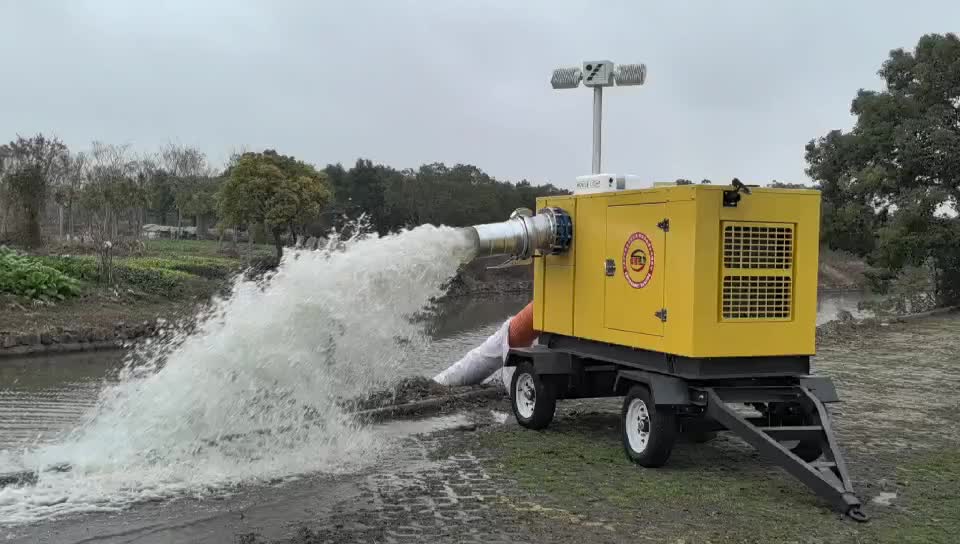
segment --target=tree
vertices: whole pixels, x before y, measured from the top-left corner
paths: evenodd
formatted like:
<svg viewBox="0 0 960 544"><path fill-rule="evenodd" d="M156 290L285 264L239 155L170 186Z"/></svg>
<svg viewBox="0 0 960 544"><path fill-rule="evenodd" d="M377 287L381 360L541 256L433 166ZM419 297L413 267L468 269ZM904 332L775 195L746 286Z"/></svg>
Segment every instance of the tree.
<svg viewBox="0 0 960 544"><path fill-rule="evenodd" d="M128 148L124 146L116 146L93 141L85 176L86 180L79 201L90 214L92 220L89 225L89 233L96 247L99 257L99 266L98 273L100 281L107 283L113 283L113 272L112 259L115 245L120 241L119 218L124 210L131 207L134 193L129 175L132 164L128 159Z"/></svg>
<svg viewBox="0 0 960 544"><path fill-rule="evenodd" d="M878 73L886 83L883 91L860 90L852 102L851 111L857 118L854 128L846 133L836 130L807 145L808 174L820 184L823 196L824 234L829 245L868 255L872 264L896 271L908 266L930 266L936 279L936 294L941 304L960 300L960 223L955 213L960 195L960 40L955 34L922 36L913 52L898 49L891 51Z"/></svg>
<svg viewBox="0 0 960 544"><path fill-rule="evenodd" d="M774 179L769 185L770 188L787 189L810 189L812 188L801 183L797 183L781 182Z"/></svg>
<svg viewBox="0 0 960 544"><path fill-rule="evenodd" d="M388 228L385 219L385 195L392 169L381 165L374 165L371 160L361 158L357 160L353 168L346 172L340 190L347 192L340 195L340 204L347 203L350 207L361 210L369 217L372 225L379 232L386 232Z"/></svg>
<svg viewBox="0 0 960 544"><path fill-rule="evenodd" d="M240 156L228 170L226 178L217 195L220 214L228 224L247 224L249 228L256 224L262 224L273 235L278 259L282 257L283 233L288 231L292 239L303 231L307 223L320 215L321 211L331 200L332 196L326 176L310 165L289 156L281 155L271 149L260 153L247 152Z"/></svg>
<svg viewBox="0 0 960 544"><path fill-rule="evenodd" d="M20 223L19 235L22 243L29 247L36 247L42 244L41 217L50 190L65 173L69 157L68 149L58 138L46 138L41 133L31 138L20 137L6 145L0 147L0 152L4 165L3 178L10 204L16 205L19 209Z"/></svg>
<svg viewBox="0 0 960 544"><path fill-rule="evenodd" d="M59 234L62 239L65 235L69 238L75 234L74 221L76 208L81 196L87 161L87 155L81 152L74 155L69 155L65 167L65 172L60 184L54 189L54 199L59 207ZM64 224L66 214L66 229Z"/></svg>
<svg viewBox="0 0 960 544"><path fill-rule="evenodd" d="M160 163L162 167L172 178L172 190L174 194L174 203L177 213L177 227L176 236L180 237L184 215L195 215L198 210L205 210L204 206L200 203L193 201L193 193L198 190L202 182L200 178L208 178L212 176L212 169L208 166L205 154L195 148L170 143L162 148L160 152Z"/></svg>

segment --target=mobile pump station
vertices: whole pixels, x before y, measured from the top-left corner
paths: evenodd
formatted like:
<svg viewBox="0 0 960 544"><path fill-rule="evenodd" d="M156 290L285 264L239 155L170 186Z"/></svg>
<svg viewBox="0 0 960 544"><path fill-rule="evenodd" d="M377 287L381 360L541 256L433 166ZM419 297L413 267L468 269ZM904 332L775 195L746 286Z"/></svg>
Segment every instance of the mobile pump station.
<svg viewBox="0 0 960 544"><path fill-rule="evenodd" d="M620 428L627 457L641 466L656 467L666 464L679 432L704 441L720 430L733 432L850 518L866 521L835 437L825 405L840 400L829 377L811 375L810 358L815 352L820 197L818 191L748 187L734 178L732 185L664 185L632 190L629 176L601 174L600 143L603 87L644 83L646 66L595 61L553 72L553 88L575 88L582 82L594 89L593 175L579 177L574 195L538 198L536 213L518 209L507 221L467 228L481 255L508 255L512 264L534 263L533 328L540 333L538 344L509 350L504 365L515 368L509 388L513 411L520 425L535 430L549 426L559 399L624 396Z"/></svg>

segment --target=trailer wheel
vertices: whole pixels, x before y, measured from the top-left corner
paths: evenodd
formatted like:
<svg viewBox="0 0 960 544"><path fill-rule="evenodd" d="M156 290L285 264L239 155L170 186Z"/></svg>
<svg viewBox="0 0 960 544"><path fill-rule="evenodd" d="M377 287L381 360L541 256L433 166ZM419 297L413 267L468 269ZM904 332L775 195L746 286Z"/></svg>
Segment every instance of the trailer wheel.
<svg viewBox="0 0 960 544"><path fill-rule="evenodd" d="M644 467L659 467L666 463L670 455L677 436L677 427L676 415L671 409L656 406L647 387L640 385L634 385L625 397L622 410L621 425L622 440L627 457L632 461Z"/></svg>
<svg viewBox="0 0 960 544"><path fill-rule="evenodd" d="M519 424L527 429L540 430L546 428L553 419L556 406L556 394L553 387L539 376L531 363L526 362L519 365L513 375L511 387L511 403L513 412Z"/></svg>

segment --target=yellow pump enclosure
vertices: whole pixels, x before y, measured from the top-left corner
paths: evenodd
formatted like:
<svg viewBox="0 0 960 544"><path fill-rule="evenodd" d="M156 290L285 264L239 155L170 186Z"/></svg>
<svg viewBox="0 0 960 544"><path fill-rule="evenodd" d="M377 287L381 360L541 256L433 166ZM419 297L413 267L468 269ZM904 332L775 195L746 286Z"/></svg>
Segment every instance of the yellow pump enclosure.
<svg viewBox="0 0 960 544"><path fill-rule="evenodd" d="M734 206L724 206L724 191L730 187L703 185L673 186L603 193L539 198L536 208L553 207L564 209L573 220L574 233L571 248L562 254L534 257L534 325L539 331L677 355L697 358L802 355L814 355L818 269L820 192L811 190L754 188Z"/></svg>

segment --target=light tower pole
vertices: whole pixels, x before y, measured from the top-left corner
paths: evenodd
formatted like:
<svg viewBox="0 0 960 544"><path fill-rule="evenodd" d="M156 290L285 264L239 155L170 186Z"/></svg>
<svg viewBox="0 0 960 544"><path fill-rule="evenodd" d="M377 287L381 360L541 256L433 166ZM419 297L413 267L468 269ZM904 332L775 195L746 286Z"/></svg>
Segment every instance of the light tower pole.
<svg viewBox="0 0 960 544"><path fill-rule="evenodd" d="M616 65L609 61L583 61L582 67L562 68L555 69L551 78L551 84L554 89L568 89L578 87L582 81L586 87L593 87L593 129L592 174L600 174L602 167L601 157L602 139L602 113L603 87L643 85L646 77L646 66L642 64L626 64Z"/></svg>

